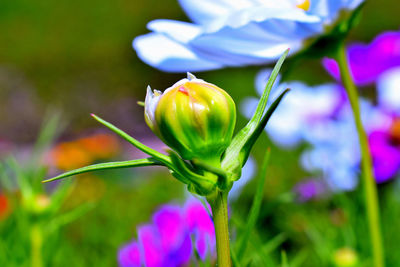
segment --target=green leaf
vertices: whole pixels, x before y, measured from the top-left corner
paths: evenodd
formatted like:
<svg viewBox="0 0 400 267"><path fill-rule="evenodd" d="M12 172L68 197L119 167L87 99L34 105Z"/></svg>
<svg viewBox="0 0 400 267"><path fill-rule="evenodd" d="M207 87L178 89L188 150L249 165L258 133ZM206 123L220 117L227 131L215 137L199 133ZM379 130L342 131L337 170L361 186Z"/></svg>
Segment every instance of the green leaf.
<svg viewBox="0 0 400 267"><path fill-rule="evenodd" d="M57 190L54 191L51 196L50 206L50 210L53 214L59 210L62 206L64 202L72 188L73 184L76 181L72 180L64 180L57 185Z"/></svg>
<svg viewBox="0 0 400 267"><path fill-rule="evenodd" d="M283 249L281 252L281 267L289 267L289 266L286 253Z"/></svg>
<svg viewBox="0 0 400 267"><path fill-rule="evenodd" d="M230 248L232 263L233 263L233 267L241 267L241 265L238 257L232 246Z"/></svg>
<svg viewBox="0 0 400 267"><path fill-rule="evenodd" d="M277 77L281 67L289 51L289 48L281 57L276 64L270 76L265 89L262 95L258 104L255 112L253 116L244 128L239 131L233 139L231 143L227 149L226 149L222 163L222 168L232 175L237 176L232 178L236 181L240 176L240 172L242 167L247 159L243 155L242 151L246 144L250 139L254 139L254 133L262 120L268 100L269 95L275 81ZM249 150L248 146L246 150Z"/></svg>
<svg viewBox="0 0 400 267"><path fill-rule="evenodd" d="M20 189L23 196L27 198L32 195L32 187L30 183L31 182L29 178L24 171L20 165L16 160L14 157L10 157L6 159L6 164L13 172L15 176L17 184Z"/></svg>
<svg viewBox="0 0 400 267"><path fill-rule="evenodd" d="M245 228L242 236L238 243L237 257L240 259L242 258L246 249L249 239L251 233L255 227L260 211L263 195L265 182L267 174L267 168L270 157L270 149L267 149L263 162L261 167L260 176L258 180L256 191L253 201L253 203L248 216L248 222Z"/></svg>
<svg viewBox="0 0 400 267"><path fill-rule="evenodd" d="M2 162L0 160L0 183L1 187L4 191L5 188L8 192L11 192L13 187L13 184L9 175L7 172L6 168Z"/></svg>
<svg viewBox="0 0 400 267"><path fill-rule="evenodd" d="M266 266L274 266L277 264L269 264L273 261L269 254L278 248L278 247L288 238L282 233L275 236L266 243L262 243L253 237L251 242L248 244L252 246L251 254L250 255L245 257L242 261L243 265L246 266L257 256L261 258L266 264L263 265Z"/></svg>
<svg viewBox="0 0 400 267"><path fill-rule="evenodd" d="M155 159L163 163L168 166L172 165L171 164L170 158L167 156L145 145L140 142L123 131L112 124L108 122L93 114L91 114L92 117L105 126L123 138L134 146L136 147L145 153L151 156Z"/></svg>
<svg viewBox="0 0 400 267"><path fill-rule="evenodd" d="M290 90L291 89L285 89L279 96L271 105L264 116L263 117L261 121L257 126L253 133L244 146L241 152L241 157L240 157L243 163L242 162L242 166L247 160L251 150L254 144L257 140L266 126L269 120L273 113L276 109L283 98Z"/></svg>
<svg viewBox="0 0 400 267"><path fill-rule="evenodd" d="M160 162L152 158L147 158L143 159L139 159L126 161L114 162L102 163L86 166L81 168L66 172L62 174L52 178L42 181L44 183L56 180L83 173L95 171L100 170L110 169L125 168L137 167L146 166L152 166L159 165L163 166L164 165Z"/></svg>
<svg viewBox="0 0 400 267"><path fill-rule="evenodd" d="M45 230L48 233L52 233L56 231L63 226L68 224L76 220L80 217L82 216L95 207L95 203L87 203L84 205L82 205L66 213L59 215L49 222Z"/></svg>

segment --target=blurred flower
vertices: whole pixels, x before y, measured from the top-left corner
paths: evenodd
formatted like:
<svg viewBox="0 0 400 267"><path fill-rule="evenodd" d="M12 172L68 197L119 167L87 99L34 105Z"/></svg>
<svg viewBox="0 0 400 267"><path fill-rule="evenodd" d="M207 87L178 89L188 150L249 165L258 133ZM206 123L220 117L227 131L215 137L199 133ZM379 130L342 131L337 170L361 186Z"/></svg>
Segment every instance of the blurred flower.
<svg viewBox="0 0 400 267"><path fill-rule="evenodd" d="M335 253L334 252L333 259L335 266L340 267L353 267L357 265L358 263L358 256L356 252L351 248L346 247L338 249Z"/></svg>
<svg viewBox="0 0 400 267"><path fill-rule="evenodd" d="M379 131L375 131L369 134L369 143L373 161L375 177L377 182L384 182L388 180L394 176L398 172L400 168L400 144L398 140L389 132Z"/></svg>
<svg viewBox="0 0 400 267"><path fill-rule="evenodd" d="M315 37L324 33L339 19L339 14L346 15L345 10L351 10L357 7L364 0L286 0L276 1L270 0L264 1L258 0L254 1L246 0L239 1L215 0L205 0L201 1L189 0L180 0L180 4L193 23L162 19L151 21L147 26L152 32L134 39L133 46L142 60L148 64L164 71L177 72L210 70L230 66L237 66L263 64L271 62L278 58L289 46L292 53L304 49L308 39Z"/></svg>
<svg viewBox="0 0 400 267"><path fill-rule="evenodd" d="M275 86L271 92L271 102L274 95L286 88L292 89L270 119L269 126L266 130L271 139L277 144L285 148L289 148L302 143L306 143L310 145L301 155L301 164L304 169L313 173L322 171L322 175L330 190L352 190L357 186L358 182L360 158L357 133L355 128L351 109L343 90L339 85L329 84L311 87L299 82L287 82ZM400 98L398 93L400 89L400 68L395 68L386 71L377 78L378 98L377 106L360 97L362 115L362 119L367 130L369 137L377 182L383 182L393 177L400 169L400 146L394 140L400 130L393 123L393 118L400 117ZM241 104L241 109L245 116L249 117L256 106L256 98L248 98ZM257 91L260 92L265 86L270 70L262 70L255 80ZM304 200L309 199L305 195ZM295 191L300 189L295 187Z"/></svg>
<svg viewBox="0 0 400 267"><path fill-rule="evenodd" d="M299 82L278 83L272 90L270 101L285 88L291 88L291 91L281 103L271 117L266 130L271 139L277 144L285 148L290 148L307 141L312 146L302 154L301 162L304 168L311 172L322 171L322 175L331 190L351 190L357 185L357 177L359 160L358 147L358 141L349 105L344 96L343 88L335 84L328 84L311 87ZM249 98L242 101L241 110L247 118L251 115L256 106L256 98ZM270 70L260 71L256 78L256 90L261 93L266 84ZM305 196L304 200L310 198Z"/></svg>
<svg viewBox="0 0 400 267"><path fill-rule="evenodd" d="M98 133L87 137L81 138L76 141L86 151L90 154L93 158L102 159L110 158L114 156L119 152L120 148L119 141L114 135L102 133Z"/></svg>
<svg viewBox="0 0 400 267"><path fill-rule="evenodd" d="M374 108L375 118L368 118L367 122L369 129L368 137L374 166L375 177L377 182L384 182L394 177L400 169L400 129L399 125L400 111L400 32L386 32L379 35L369 44L356 44L350 45L347 51L350 65L355 81L358 85L364 85L372 83L376 83L377 95L377 104ZM329 59L325 59L323 63L329 73L339 80L339 72L337 64L334 60Z"/></svg>
<svg viewBox="0 0 400 267"><path fill-rule="evenodd" d="M150 267L167 266L181 266L188 264L195 251L202 260L206 259L208 255L215 255L215 235L212 220L204 206L198 200L191 198L187 202L183 208L179 206L170 204L162 206L153 216L152 224L141 225L138 229L138 241L134 240L120 249L118 255L118 261L120 266L125 267L146 266Z"/></svg>
<svg viewBox="0 0 400 267"><path fill-rule="evenodd" d="M308 132L310 127L319 121L324 120L334 114L343 101L343 95L338 85L332 84L321 85L314 87L310 87L300 82L289 82L279 84L279 77L275 86L271 91L270 103L286 88L290 88L291 92L286 95L284 101L282 101L271 117L267 128L265 129L272 140L281 146L289 148L299 144ZM241 104L241 111L247 118L251 117L258 103L258 98L246 98ZM271 71L270 69L266 69L259 72L256 77L255 84L256 90L260 96L264 89Z"/></svg>
<svg viewBox="0 0 400 267"><path fill-rule="evenodd" d="M390 114L395 114L396 116L400 116L400 64L399 67L393 68L386 71L379 76L376 82L377 95L377 99L380 109ZM399 46L400 48L400 41Z"/></svg>
<svg viewBox="0 0 400 267"><path fill-rule="evenodd" d="M198 159L211 164L215 164L220 167L221 156L231 141L236 121L236 111L235 104L231 97L225 91L218 87L195 77L188 72L188 78L179 81L162 93L156 90L154 92L148 87L145 103L145 118L147 123L154 133L170 147L176 151L183 158L189 160Z"/></svg>
<svg viewBox="0 0 400 267"><path fill-rule="evenodd" d="M375 82L382 73L389 69L400 65L400 32L386 32L379 35L369 44L356 43L349 46L347 50L351 70L354 80L357 85L364 85ZM324 59L323 63L328 72L336 79L340 80L339 68L336 62L332 59Z"/></svg>
<svg viewBox="0 0 400 267"><path fill-rule="evenodd" d="M357 133L354 125L350 106L346 105L334 116L326 117L310 127L304 136L304 140L312 146L305 150L301 156L301 163L304 168L311 172L322 171L322 175L331 190L352 190L358 185L358 178L360 157Z"/></svg>
<svg viewBox="0 0 400 267"><path fill-rule="evenodd" d="M120 148L119 141L112 135L99 133L101 134L94 134L90 136L67 142L63 142L55 146L50 152L50 156L51 164L61 170L70 170L84 166L99 160L106 159L115 156L119 152Z"/></svg>
<svg viewBox="0 0 400 267"><path fill-rule="evenodd" d="M308 180L300 182L294 187L294 191L297 195L298 201L303 202L309 201L313 199L315 199L322 196L323 194L327 192L327 189L325 184L322 180L314 179L308 179Z"/></svg>
<svg viewBox="0 0 400 267"><path fill-rule="evenodd" d="M4 219L9 213L10 209L10 206L9 201L6 195L0 193L0 220Z"/></svg>
<svg viewBox="0 0 400 267"><path fill-rule="evenodd" d="M400 68L396 68L385 72L379 77L377 82L378 96L378 108L383 112L381 125L376 125L369 134L368 138L374 165L375 175L377 182L384 182L395 176L395 175L400 169L400 97L399 99L400 81L399 77L400 73Z"/></svg>

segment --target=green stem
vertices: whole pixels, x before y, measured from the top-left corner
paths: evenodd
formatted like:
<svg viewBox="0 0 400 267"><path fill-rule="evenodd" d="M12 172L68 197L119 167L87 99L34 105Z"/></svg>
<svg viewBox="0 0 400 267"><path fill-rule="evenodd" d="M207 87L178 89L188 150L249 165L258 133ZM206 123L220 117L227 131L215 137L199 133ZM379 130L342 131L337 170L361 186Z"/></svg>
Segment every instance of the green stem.
<svg viewBox="0 0 400 267"><path fill-rule="evenodd" d="M357 89L354 83L349 69L345 46L342 42L337 52L336 59L339 66L342 82L345 88L352 108L355 124L357 129L361 152L362 159L361 159L363 183L365 195L365 203L367 211L367 218L369 226L370 238L374 264L375 267L384 267L384 253L381 234L379 209L377 188L373 172L372 160L368 144L367 136L362 123Z"/></svg>
<svg viewBox="0 0 400 267"><path fill-rule="evenodd" d="M30 232L31 250L31 266L34 267L41 267L43 266L42 261L42 250L43 238L41 229L39 225L35 224L36 225L33 225Z"/></svg>
<svg viewBox="0 0 400 267"><path fill-rule="evenodd" d="M231 267L230 249L230 245L228 225L227 200L228 193L224 192L218 191L214 197L207 198L212 210L216 238L217 254L217 266L222 267Z"/></svg>

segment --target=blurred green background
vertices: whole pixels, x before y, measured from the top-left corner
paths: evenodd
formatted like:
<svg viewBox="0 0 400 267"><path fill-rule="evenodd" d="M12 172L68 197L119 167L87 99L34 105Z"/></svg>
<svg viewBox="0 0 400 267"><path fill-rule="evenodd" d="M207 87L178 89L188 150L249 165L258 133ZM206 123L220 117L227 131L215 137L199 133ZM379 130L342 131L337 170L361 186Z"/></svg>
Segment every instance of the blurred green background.
<svg viewBox="0 0 400 267"><path fill-rule="evenodd" d="M184 74L170 74L161 72L148 66L139 60L131 46L134 37L147 32L146 23L157 18L188 20L176 0L154 1L116 0L112 1L40 0L0 0L0 140L11 144L12 150L18 150L34 143L46 112L61 112L64 129L57 141L72 140L101 127L88 114L95 113L112 122L138 139L153 142L155 138L144 123L143 110L136 102L144 99L146 85L163 90L182 78ZM279 259L280 248L287 250L291 259L304 254L306 259L302 266L330 266L331 251L339 247L348 237L362 253L368 250L366 232L361 202L361 192L356 191L315 203L299 204L293 203L287 195L295 183L306 175L298 165L299 151L282 151L272 145L264 135L253 153L259 163L267 145L272 147L273 154L268 176L262 215L258 224L261 233L255 239L267 240L282 232L286 235L276 247ZM184 188L164 170L159 172L147 170L103 172L99 179L103 182L101 197L94 199L95 207L61 231L56 242L45 245L45 252L54 256L49 266L115 266L118 247L135 236L135 225L148 221L153 211L159 204L184 198ZM394 0L374 1L367 1L360 24L351 34L349 41L354 40L368 42L380 32L400 29L398 1ZM255 96L254 79L259 67L228 69L196 74L200 78L216 84L230 93L238 105L244 96ZM397 207L389 210L383 209L384 227L388 249L395 248L400 234L392 231L394 225L400 225L398 186L386 185L381 188L382 200ZM331 80L317 60L307 60L300 68L291 72L289 79L300 79L314 85ZM237 221L247 213L255 187L253 181L246 188L233 210ZM388 259L395 267L400 257L388 254ZM339 213L339 223L335 226L331 218ZM240 116L237 126L242 126L246 121ZM24 266L27 262L20 261L16 266ZM339 209L344 204L348 209L344 211ZM356 237L363 236L361 240L352 240ZM11 262L3 258L0 262ZM358 216L348 216L352 212Z"/></svg>

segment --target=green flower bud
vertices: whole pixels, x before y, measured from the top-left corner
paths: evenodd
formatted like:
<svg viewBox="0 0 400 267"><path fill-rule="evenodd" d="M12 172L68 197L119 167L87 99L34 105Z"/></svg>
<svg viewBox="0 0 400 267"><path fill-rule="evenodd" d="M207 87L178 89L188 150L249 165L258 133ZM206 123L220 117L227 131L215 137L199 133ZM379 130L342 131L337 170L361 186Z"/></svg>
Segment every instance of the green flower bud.
<svg viewBox="0 0 400 267"><path fill-rule="evenodd" d="M188 78L179 81L163 93L156 90L152 92L149 86L145 102L145 118L148 125L157 136L165 143L179 154L183 159L190 160L199 160L213 164L220 164L221 156L231 141L236 120L236 111L235 104L231 97L223 90L216 86L199 79L188 73Z"/></svg>

